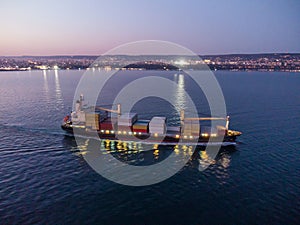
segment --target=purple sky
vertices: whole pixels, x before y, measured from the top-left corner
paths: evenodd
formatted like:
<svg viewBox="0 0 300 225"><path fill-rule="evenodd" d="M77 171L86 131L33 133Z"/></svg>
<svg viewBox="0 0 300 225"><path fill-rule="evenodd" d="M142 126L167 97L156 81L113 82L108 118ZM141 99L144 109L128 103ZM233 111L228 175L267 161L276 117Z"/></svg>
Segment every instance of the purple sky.
<svg viewBox="0 0 300 225"><path fill-rule="evenodd" d="M0 22L1 26L0 45L0 55L59 55L88 54L99 55L121 44L134 41L151 39L175 42L186 47L199 54L248 53L275 52L300 52L300 0L253 0L249 1L235 0L208 0L204 1L198 0L120 0L74 1L42 0L38 1L30 0L23 1L9 0L2 0L0 8Z"/></svg>

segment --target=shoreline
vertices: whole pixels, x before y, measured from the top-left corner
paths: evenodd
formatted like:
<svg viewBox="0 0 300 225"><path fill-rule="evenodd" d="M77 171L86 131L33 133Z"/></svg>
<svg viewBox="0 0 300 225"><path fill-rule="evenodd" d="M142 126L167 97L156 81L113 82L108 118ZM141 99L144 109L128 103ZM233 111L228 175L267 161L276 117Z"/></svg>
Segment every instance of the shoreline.
<svg viewBox="0 0 300 225"><path fill-rule="evenodd" d="M89 68L83 68L81 69L12 69L6 70L0 69L0 73L3 72L21 72L40 71L84 71L93 70L92 68L88 69ZM300 70L234 70L226 69L222 69L220 70L210 70L213 72L225 71L230 72L277 72L296 73L300 73ZM185 71L183 70L163 70L157 69L159 70L140 69L116 69L106 70L103 68L99 69L101 70L108 71L114 70L119 71L172 71L176 72ZM196 70L189 70L192 71L198 71ZM95 67L94 70L96 70Z"/></svg>

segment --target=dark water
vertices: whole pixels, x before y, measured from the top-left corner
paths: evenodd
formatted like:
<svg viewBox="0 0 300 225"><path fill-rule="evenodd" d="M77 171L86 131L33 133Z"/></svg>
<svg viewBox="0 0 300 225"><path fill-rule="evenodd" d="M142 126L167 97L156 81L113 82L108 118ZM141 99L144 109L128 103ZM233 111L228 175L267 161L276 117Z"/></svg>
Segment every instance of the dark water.
<svg viewBox="0 0 300 225"><path fill-rule="evenodd" d="M221 224L297 224L300 220L300 127L300 73L228 72L217 72L217 76L225 96L228 114L231 115L231 127L243 132L235 149L226 149L219 154L213 164L203 172L197 170L203 151L197 152L181 171L169 179L154 185L142 187L133 187L120 185L107 180L91 169L82 156L73 137L65 136L60 127L61 119L71 111L74 92L82 73L78 71L34 71L30 72L0 72L0 224ZM124 151L116 155L133 163L138 159L155 162L164 158L173 149L160 150L143 154ZM135 106L149 117L156 112L149 110L148 103ZM178 116L168 109L164 111L164 107L159 107L158 113L164 114L169 112L168 116L171 124L175 124L172 118ZM185 80L185 88L193 91L193 87Z"/></svg>

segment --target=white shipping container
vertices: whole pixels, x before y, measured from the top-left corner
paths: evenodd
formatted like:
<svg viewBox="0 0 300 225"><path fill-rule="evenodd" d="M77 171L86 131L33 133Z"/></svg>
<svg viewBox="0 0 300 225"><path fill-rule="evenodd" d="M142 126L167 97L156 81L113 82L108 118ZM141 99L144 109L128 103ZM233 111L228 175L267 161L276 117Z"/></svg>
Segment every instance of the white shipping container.
<svg viewBox="0 0 300 225"><path fill-rule="evenodd" d="M158 130L149 129L149 132L152 134L156 133L159 134L165 134L166 133L166 129L162 129Z"/></svg>
<svg viewBox="0 0 300 225"><path fill-rule="evenodd" d="M162 134L166 133L166 117L153 117L150 122L149 125L149 132L151 133L155 133Z"/></svg>

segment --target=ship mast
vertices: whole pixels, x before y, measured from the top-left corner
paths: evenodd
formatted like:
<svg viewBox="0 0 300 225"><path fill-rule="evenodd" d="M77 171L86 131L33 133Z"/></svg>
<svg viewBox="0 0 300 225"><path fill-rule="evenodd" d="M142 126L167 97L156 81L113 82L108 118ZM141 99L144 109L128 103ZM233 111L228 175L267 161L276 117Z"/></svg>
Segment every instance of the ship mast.
<svg viewBox="0 0 300 225"><path fill-rule="evenodd" d="M226 119L226 123L225 127L228 132L229 126L229 118L231 117L227 116Z"/></svg>

